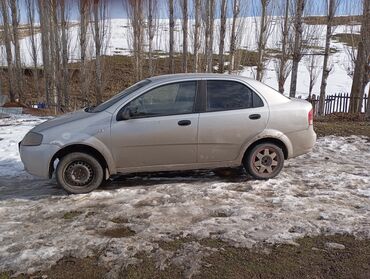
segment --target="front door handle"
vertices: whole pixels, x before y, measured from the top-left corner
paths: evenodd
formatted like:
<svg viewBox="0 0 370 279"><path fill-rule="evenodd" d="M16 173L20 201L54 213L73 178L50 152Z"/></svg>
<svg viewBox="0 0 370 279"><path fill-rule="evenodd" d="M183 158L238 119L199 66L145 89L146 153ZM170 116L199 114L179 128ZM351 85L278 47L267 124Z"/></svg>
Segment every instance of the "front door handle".
<svg viewBox="0 0 370 279"><path fill-rule="evenodd" d="M261 118L261 115L259 114L253 114L248 117L252 120L256 120Z"/></svg>
<svg viewBox="0 0 370 279"><path fill-rule="evenodd" d="M191 125L191 121L189 120L180 120L178 123L179 126L187 126Z"/></svg>

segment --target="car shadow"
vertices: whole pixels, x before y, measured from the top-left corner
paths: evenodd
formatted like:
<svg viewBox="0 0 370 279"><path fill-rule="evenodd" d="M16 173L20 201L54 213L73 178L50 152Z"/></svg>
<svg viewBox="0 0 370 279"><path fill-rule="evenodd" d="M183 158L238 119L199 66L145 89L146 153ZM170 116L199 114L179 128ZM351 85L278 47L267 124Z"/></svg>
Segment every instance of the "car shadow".
<svg viewBox="0 0 370 279"><path fill-rule="evenodd" d="M9 176L0 176L0 201L8 200L13 199L19 199L36 200L46 198L53 196L59 196L64 195L67 193L58 186L55 179L48 180L36 178L31 176L26 175L24 176L19 176L15 177Z"/></svg>
<svg viewBox="0 0 370 279"><path fill-rule="evenodd" d="M208 170L184 171L158 172L150 173L137 173L115 176L102 185L97 191L107 191L130 187L148 187L165 184L176 184L180 183L189 184L202 183L215 181L216 182L243 182L248 181L249 177L242 168L224 168L226 169ZM0 201L15 199L37 200L54 196L64 196L69 194L58 186L55 177L49 180L41 179L28 175L24 170L17 176L0 176Z"/></svg>
<svg viewBox="0 0 370 279"><path fill-rule="evenodd" d="M148 173L136 173L116 176L99 188L101 190L108 190L117 189L125 187L151 186L165 184L176 184L180 183L189 184L217 181L222 182L244 182L249 179L249 177L242 168L223 168L225 169L209 170L181 171L156 172Z"/></svg>

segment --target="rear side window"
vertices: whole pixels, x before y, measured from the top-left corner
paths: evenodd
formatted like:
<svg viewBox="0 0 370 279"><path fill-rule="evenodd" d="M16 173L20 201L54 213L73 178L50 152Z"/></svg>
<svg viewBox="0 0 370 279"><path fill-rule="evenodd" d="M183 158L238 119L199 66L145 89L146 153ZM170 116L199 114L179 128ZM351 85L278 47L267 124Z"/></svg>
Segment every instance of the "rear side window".
<svg viewBox="0 0 370 279"><path fill-rule="evenodd" d="M250 89L241 83L232 81L211 80L207 82L207 111L218 111L231 110L244 109L263 106L263 102L259 96L254 92Z"/></svg>

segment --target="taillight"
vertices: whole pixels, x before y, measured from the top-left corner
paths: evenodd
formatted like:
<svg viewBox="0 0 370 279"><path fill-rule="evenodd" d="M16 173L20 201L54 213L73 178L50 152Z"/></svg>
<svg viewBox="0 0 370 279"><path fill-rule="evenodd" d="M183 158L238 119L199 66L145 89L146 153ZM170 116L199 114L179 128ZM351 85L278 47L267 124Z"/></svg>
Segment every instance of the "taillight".
<svg viewBox="0 0 370 279"><path fill-rule="evenodd" d="M308 114L308 121L309 125L313 125L313 109L311 109Z"/></svg>

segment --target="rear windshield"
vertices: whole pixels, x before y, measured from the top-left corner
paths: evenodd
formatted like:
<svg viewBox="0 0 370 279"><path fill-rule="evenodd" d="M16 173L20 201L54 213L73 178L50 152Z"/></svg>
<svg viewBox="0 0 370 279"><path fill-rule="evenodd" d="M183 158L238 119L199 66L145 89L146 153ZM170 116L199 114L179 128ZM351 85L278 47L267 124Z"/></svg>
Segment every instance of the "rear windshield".
<svg viewBox="0 0 370 279"><path fill-rule="evenodd" d="M248 79L248 83L252 85L252 87L254 83L256 85L256 89L260 89L257 91L267 92L276 95L280 96L284 99L291 99L283 94L282 94L278 91L272 87L264 83L260 82L256 80L251 80L253 79L249 80Z"/></svg>
<svg viewBox="0 0 370 279"><path fill-rule="evenodd" d="M151 82L149 79L146 79L135 84L130 87L127 88L118 94L114 96L110 99L87 111L94 113L103 111L110 107L117 102L122 99L139 89L147 85Z"/></svg>

